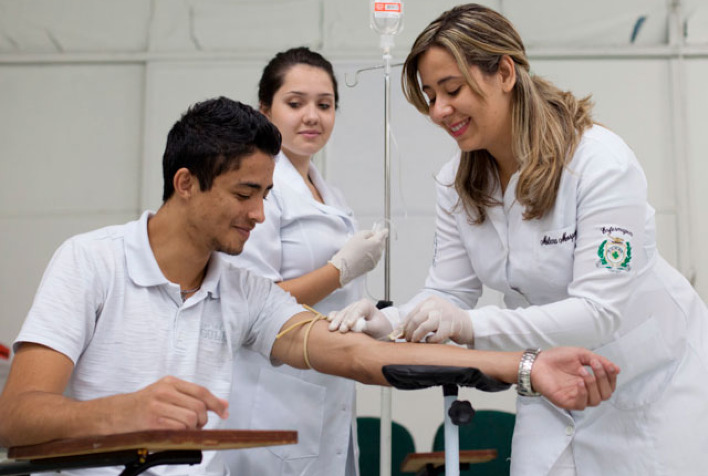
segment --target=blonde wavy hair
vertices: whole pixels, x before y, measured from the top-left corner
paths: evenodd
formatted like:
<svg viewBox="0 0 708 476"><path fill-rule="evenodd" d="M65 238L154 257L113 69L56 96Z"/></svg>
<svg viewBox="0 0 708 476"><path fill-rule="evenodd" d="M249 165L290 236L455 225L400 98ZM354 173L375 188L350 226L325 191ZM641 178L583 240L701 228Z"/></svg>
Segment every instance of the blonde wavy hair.
<svg viewBox="0 0 708 476"><path fill-rule="evenodd" d="M485 74L496 74L503 56L509 56L514 62L516 81L512 95L512 151L519 164L520 174L516 189L516 198L524 207L524 219L540 218L554 206L564 166L573 154L583 132L592 125L590 96L578 100L569 92L561 90L548 81L531 74L523 43L516 29L505 17L493 10L477 4L459 5L440 15L417 38L403 66L402 85L405 96L422 114L429 115L429 106L418 79L418 63L421 55L432 47L442 47L452 55L472 91L481 96L482 91L469 72L470 67L477 66ZM486 218L486 208L500 204L491 195L495 178L496 160L485 150L462 152L454 186L471 222L480 225Z"/></svg>

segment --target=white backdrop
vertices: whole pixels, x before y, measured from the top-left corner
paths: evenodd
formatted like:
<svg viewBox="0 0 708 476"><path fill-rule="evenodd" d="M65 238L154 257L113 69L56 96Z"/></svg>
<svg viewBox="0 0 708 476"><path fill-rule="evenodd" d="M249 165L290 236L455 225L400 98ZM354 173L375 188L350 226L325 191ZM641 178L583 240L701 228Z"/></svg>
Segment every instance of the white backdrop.
<svg viewBox="0 0 708 476"><path fill-rule="evenodd" d="M341 102L334 136L317 161L327 178L342 189L364 227L383 217L383 82L380 70L361 74L356 88L346 87L344 75L381 62L377 36L368 29L368 1L359 0L0 0L0 175L3 179L0 189L0 342L10 344L17 334L45 266L58 244L73 234L137 217L143 208L158 208L162 189L160 164L167 131L190 103L222 94L254 105L257 79L267 59L276 51L304 44L321 51L336 64L340 85ZM595 0L503 0L484 2L511 17L527 42L533 71L580 95L593 94L597 119L623 136L636 152L648 175L651 202L657 210L659 250L692 280L705 300L708 296L708 255L700 246L708 228L701 206L708 198L702 179L708 177L706 120L708 64L708 8L697 0L683 2L673 18L669 0ZM423 283L431 253L434 213L434 172L456 151L455 144L401 99L397 68L393 78L392 128L395 137L393 195L394 237L392 256L392 299L402 303ZM419 451L429 448L443 408L438 390L394 393L394 418L413 431ZM395 60L401 61L417 32L454 1L406 0L405 30L396 40ZM476 407L513 410L513 392L491 395L468 392ZM360 414L377 414L379 389L360 387L358 402ZM368 278L368 290L375 300L383 295L381 266ZM499 302L493 294L484 299Z"/></svg>

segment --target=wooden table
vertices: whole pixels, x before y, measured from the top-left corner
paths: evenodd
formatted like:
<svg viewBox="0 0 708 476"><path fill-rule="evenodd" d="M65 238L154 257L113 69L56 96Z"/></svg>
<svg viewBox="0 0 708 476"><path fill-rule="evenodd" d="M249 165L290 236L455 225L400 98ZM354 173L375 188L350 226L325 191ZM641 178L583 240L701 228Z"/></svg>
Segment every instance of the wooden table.
<svg viewBox="0 0 708 476"><path fill-rule="evenodd" d="M413 472L419 475L434 475L442 473L445 462L445 454L442 450L438 452L420 453L409 453L401 464L401 472ZM483 463L493 460L497 457L497 450L493 449L485 449L481 450L459 450L459 460L461 469L468 469L470 464Z"/></svg>
<svg viewBox="0 0 708 476"><path fill-rule="evenodd" d="M8 448L8 457L15 462L0 464L0 475L22 475L39 472L107 466L126 466L120 476L130 476L139 474L151 467L166 464L197 464L201 462L203 450L241 449L254 447L292 444L297 443L297 431L223 430L165 431L158 430L103 436L86 437L53 441L42 444Z"/></svg>

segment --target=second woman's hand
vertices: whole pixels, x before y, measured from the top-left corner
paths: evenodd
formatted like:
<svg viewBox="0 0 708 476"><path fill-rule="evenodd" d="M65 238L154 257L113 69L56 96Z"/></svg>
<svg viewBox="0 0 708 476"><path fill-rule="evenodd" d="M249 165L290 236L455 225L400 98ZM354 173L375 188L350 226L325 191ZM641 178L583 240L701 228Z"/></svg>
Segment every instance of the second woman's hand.
<svg viewBox="0 0 708 476"><path fill-rule="evenodd" d="M342 287L357 277L374 269L378 263L382 255L388 234L388 229L383 229L378 231L366 230L360 231L353 235L333 257L329 262L340 271L340 283Z"/></svg>

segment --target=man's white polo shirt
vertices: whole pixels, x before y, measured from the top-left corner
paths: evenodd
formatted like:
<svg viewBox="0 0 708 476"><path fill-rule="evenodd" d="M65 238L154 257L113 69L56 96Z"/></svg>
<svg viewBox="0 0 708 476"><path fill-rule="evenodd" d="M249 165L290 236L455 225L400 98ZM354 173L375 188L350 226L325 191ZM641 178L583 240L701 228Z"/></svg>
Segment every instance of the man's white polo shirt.
<svg viewBox="0 0 708 476"><path fill-rule="evenodd" d="M169 374L204 386L219 397L227 399L230 391L234 351L244 344L268 357L276 335L287 320L302 309L289 294L270 281L235 267L214 252L201 288L183 303L179 286L168 281L161 272L150 247L147 232L147 222L152 213L146 211L139 220L122 225L108 227L70 238L56 252L46 270L31 309L14 346L22 342L32 342L41 344L67 355L76 365L66 394L80 401L138 390ZM218 427L219 419L211 414L207 428Z"/></svg>

